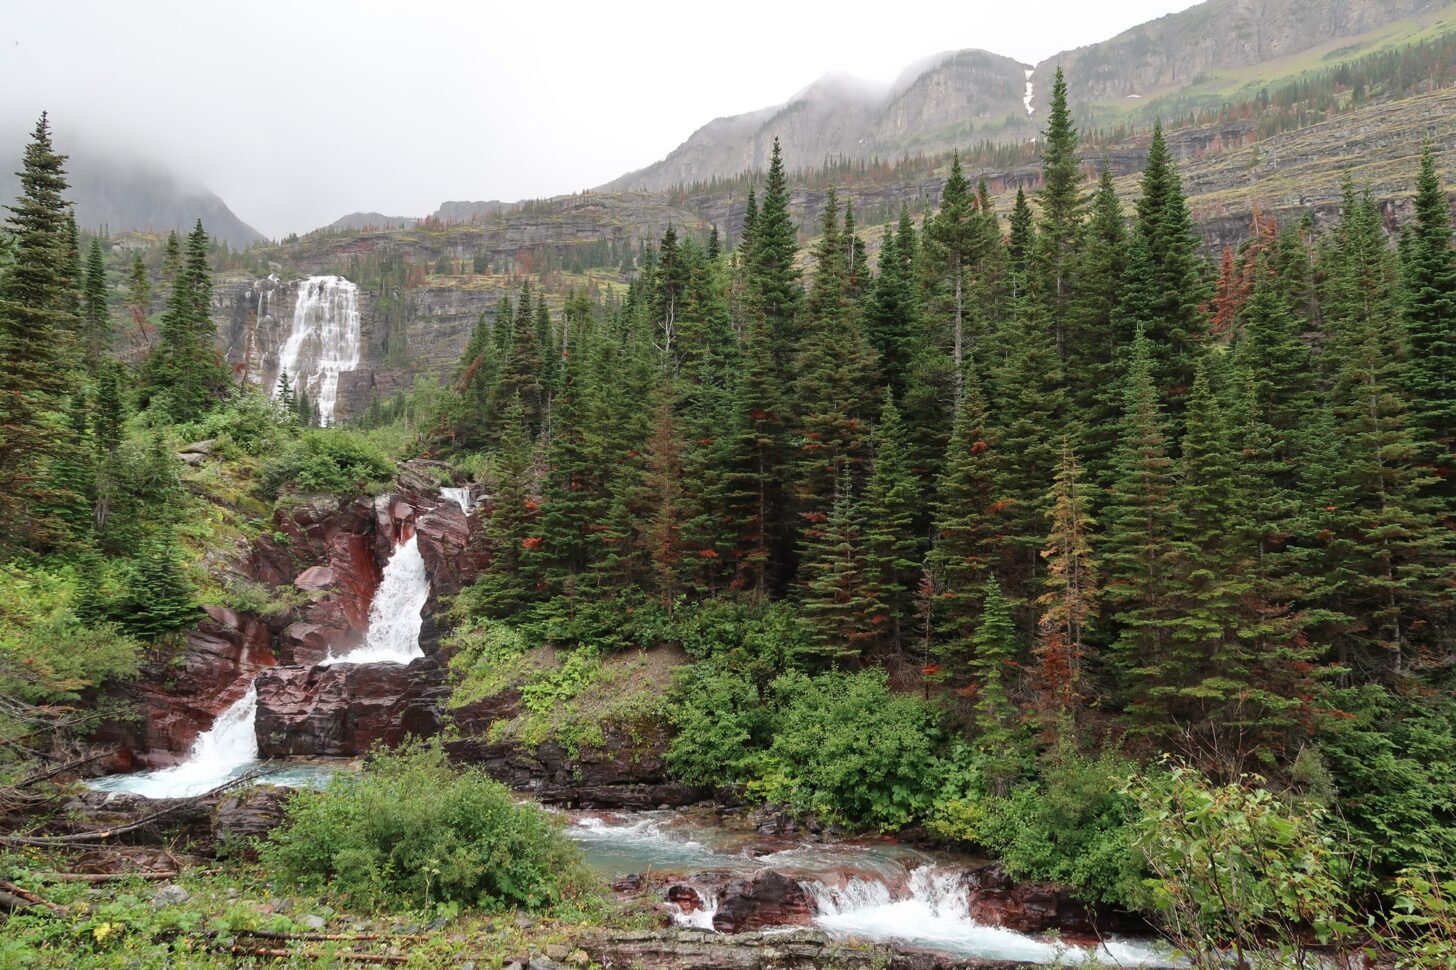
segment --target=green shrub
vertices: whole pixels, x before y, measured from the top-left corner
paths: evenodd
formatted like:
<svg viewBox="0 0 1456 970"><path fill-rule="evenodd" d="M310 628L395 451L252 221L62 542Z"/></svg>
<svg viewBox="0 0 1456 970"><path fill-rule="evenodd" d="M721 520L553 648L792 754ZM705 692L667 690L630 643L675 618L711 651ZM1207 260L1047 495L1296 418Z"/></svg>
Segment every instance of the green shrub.
<svg viewBox="0 0 1456 970"><path fill-rule="evenodd" d="M698 660L713 659L760 674L781 671L790 666L789 658L803 653L812 641L812 629L792 605L785 603L755 606L730 600L711 600L678 610L674 620L674 637L688 654Z"/></svg>
<svg viewBox="0 0 1456 970"><path fill-rule="evenodd" d="M351 493L388 481L393 474L394 466L385 453L359 434L341 429L321 429L307 432L280 456L265 466L262 483L266 492L274 496L286 485L307 493L326 492Z"/></svg>
<svg viewBox="0 0 1456 970"><path fill-rule="evenodd" d="M178 429L178 434L189 441L212 439L226 439L245 454L257 456L268 454L288 439L295 431L296 421L292 412L255 390L248 390L229 402L227 406Z"/></svg>
<svg viewBox="0 0 1456 970"><path fill-rule="evenodd" d="M1005 798L989 797L978 801L974 832L957 833L990 849L1014 878L1057 881L1074 886L1084 899L1134 910L1145 904L1143 860L1134 843L1137 806L1126 790L1136 766L1111 752L1093 759L1071 750L1062 750L1044 765L1039 781L1017 787Z"/></svg>
<svg viewBox="0 0 1456 970"><path fill-rule="evenodd" d="M1194 968L1216 970L1232 963L1243 967L1257 950L1270 965L1309 966L1314 963L1310 937L1322 944L1339 944L1341 937L1353 932L1346 909L1348 861L1325 830L1327 817L1317 805L1286 802L1272 794L1255 775L1217 786L1192 769L1181 767L1145 778L1128 788L1138 807L1136 844L1147 860L1152 908L1161 927Z"/></svg>
<svg viewBox="0 0 1456 970"><path fill-rule="evenodd" d="M668 719L675 732L665 758L674 776L690 784L711 786L739 783L753 779L760 752L768 745L771 717L752 679L744 673L727 670L711 663L699 663L677 673L668 709Z"/></svg>
<svg viewBox="0 0 1456 970"><path fill-rule="evenodd" d="M799 673L782 674L770 684L770 702L774 708L773 741L767 753L762 779L752 788L768 800L839 824L894 830L926 817L945 768L935 752L940 738L938 711L918 698L892 694L883 671L869 670L851 674L834 672L812 677Z"/></svg>
<svg viewBox="0 0 1456 970"><path fill-rule="evenodd" d="M494 695L509 686L520 672L519 660L528 650L528 640L520 629L498 620L483 620L470 626L459 628L445 644L452 653L449 664L455 679L449 703L451 707L459 707Z"/></svg>
<svg viewBox="0 0 1456 970"><path fill-rule="evenodd" d="M264 865L316 892L332 887L354 905L377 907L396 904L427 908L438 903L545 911L588 897L591 885L579 851L540 809L515 802L506 788L477 769L451 768L439 746L417 746L376 756L362 775L337 774L322 792L300 791L288 802L285 821L261 852Z"/></svg>

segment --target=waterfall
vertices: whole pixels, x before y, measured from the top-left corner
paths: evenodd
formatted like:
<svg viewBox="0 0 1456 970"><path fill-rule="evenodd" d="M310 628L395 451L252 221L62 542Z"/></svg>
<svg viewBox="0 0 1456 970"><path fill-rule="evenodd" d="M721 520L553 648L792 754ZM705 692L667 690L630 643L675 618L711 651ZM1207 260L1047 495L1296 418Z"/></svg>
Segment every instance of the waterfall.
<svg viewBox="0 0 1456 970"><path fill-rule="evenodd" d="M255 726L258 698L251 674L244 695L216 717L212 727L197 738L184 761L169 768L106 777L89 783L95 789L113 792L128 792L153 798L173 798L199 794L240 775L258 762L258 749ZM415 534L397 545L384 569L382 578L371 604L365 643L339 657L329 656L320 665L391 662L405 664L424 655L418 643L423 620L422 612L430 593L430 582ZM239 664L248 663L246 649Z"/></svg>
<svg viewBox="0 0 1456 970"><path fill-rule="evenodd" d="M258 749L254 727L257 705L257 692L251 681L244 695L221 713L210 729L197 737L184 761L169 768L129 775L119 775L99 780L93 786L101 790L129 792L151 798L182 798L205 792L243 773L258 760Z"/></svg>
<svg viewBox="0 0 1456 970"><path fill-rule="evenodd" d="M279 373L287 373L295 388L305 392L317 406L321 424L328 425L333 423L340 373L357 369L360 362L360 320L357 285L339 276L315 276L299 281L291 331L279 354Z"/></svg>
<svg viewBox="0 0 1456 970"><path fill-rule="evenodd" d="M331 654L322 661L323 666L339 663L370 663L385 662L406 663L424 655L419 645L419 635L423 619L421 612L430 595L430 584L416 533L399 544L387 563L371 605L365 643L337 658Z"/></svg>
<svg viewBox="0 0 1456 970"><path fill-rule="evenodd" d="M473 508L472 491L470 487L445 487L440 490L443 497L458 504L464 513L468 515Z"/></svg>
<svg viewBox="0 0 1456 970"><path fill-rule="evenodd" d="M1023 101L1026 112L1028 116L1034 114L1034 108L1032 104L1033 98L1033 82L1032 78L1034 73L1034 68L1026 68L1024 72L1025 76L1025 85Z"/></svg>

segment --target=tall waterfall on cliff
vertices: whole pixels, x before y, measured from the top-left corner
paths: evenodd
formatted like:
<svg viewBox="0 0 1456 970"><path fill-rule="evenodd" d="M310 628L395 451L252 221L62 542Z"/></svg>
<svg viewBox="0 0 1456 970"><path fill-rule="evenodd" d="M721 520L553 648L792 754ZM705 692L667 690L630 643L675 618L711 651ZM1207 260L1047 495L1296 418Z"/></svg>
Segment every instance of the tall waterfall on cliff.
<svg viewBox="0 0 1456 970"><path fill-rule="evenodd" d="M357 285L341 276L315 276L299 281L291 331L279 354L279 372L287 373L294 387L305 392L317 406L321 424L333 424L340 372L356 370L360 362L360 320Z"/></svg>
<svg viewBox="0 0 1456 970"><path fill-rule="evenodd" d="M430 593L430 584L416 534L399 543L384 569L380 585L372 601L365 644L338 657L328 656L321 664L394 662L407 663L424 655L418 643L423 620L422 612Z"/></svg>

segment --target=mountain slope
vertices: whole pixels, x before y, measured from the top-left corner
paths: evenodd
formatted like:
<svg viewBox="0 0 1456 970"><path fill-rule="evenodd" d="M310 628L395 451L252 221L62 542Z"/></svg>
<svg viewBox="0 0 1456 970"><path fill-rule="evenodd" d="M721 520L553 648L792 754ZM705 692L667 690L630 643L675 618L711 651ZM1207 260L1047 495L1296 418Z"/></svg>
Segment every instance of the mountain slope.
<svg viewBox="0 0 1456 970"><path fill-rule="evenodd" d="M1035 106L1043 111L1049 100L1051 78L1058 65L1065 71L1074 108L1090 124L1106 120L1095 106L1143 107L1155 97L1202 88L1215 95L1225 82L1241 80L1241 70L1267 64L1270 77L1354 55L1357 49L1379 40L1385 28L1409 19L1415 31L1447 16L1454 7L1450 0L1212 0L1179 12L1130 29L1108 40L1055 55L1037 65ZM1308 65L1298 59L1308 53Z"/></svg>
<svg viewBox="0 0 1456 970"><path fill-rule="evenodd" d="M66 164L70 186L67 196L74 205L79 224L85 229L117 233L134 230L150 231L189 230L200 217L209 234L236 249L267 240L262 234L235 215L221 198L204 188L187 186L165 170L147 163L109 158L93 151L75 152ZM18 154L0 172L0 199L11 200L19 194L19 179L13 174L20 166Z"/></svg>
<svg viewBox="0 0 1456 970"><path fill-rule="evenodd" d="M777 136L793 167L813 166L834 157L864 158L894 156L907 151L942 151L973 138L1027 137L1034 129L1026 123L1022 97L1025 86L1025 66L1010 58L979 50L964 50L932 58L924 70L885 89L846 75L828 74L780 105L715 120L700 128L663 160L605 184L603 190L663 190L679 184L735 175L745 170L766 168L773 140Z"/></svg>
<svg viewBox="0 0 1456 970"><path fill-rule="evenodd" d="M1008 144L1037 136L1048 103L1056 66L1065 68L1074 112L1081 127L1110 127L1123 120L1148 120L1157 113L1170 118L1197 105L1222 103L1250 86L1282 79L1456 27L1456 0L1212 0L1133 28L1110 39L1047 58L1027 77L1027 65L984 50L963 50L936 55L911 66L888 91L878 94L830 75L781 105L715 120L697 130L665 159L606 184L604 190L660 190L764 168L773 138L779 136L792 169L817 166L827 157L894 159L908 153L938 153L986 140ZM1034 112L1029 117L1022 99L1030 90Z"/></svg>

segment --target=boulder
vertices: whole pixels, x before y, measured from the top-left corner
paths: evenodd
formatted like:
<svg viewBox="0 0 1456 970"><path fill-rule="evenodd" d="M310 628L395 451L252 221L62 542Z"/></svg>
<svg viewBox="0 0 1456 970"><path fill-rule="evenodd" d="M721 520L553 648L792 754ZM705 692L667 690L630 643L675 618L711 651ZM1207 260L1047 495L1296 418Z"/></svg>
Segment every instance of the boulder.
<svg viewBox="0 0 1456 970"><path fill-rule="evenodd" d="M1096 937L1099 926L1105 926L1086 905L1075 898L1071 887L1051 882L1015 883L998 863L992 863L968 870L965 877L971 918L980 923L1004 927L1027 934L1042 934L1053 930L1072 938Z"/></svg>
<svg viewBox="0 0 1456 970"><path fill-rule="evenodd" d="M278 668L257 678L258 706L256 724L260 753L264 757L313 756L360 756L377 742L396 746L408 736L425 737L439 732L440 706L446 693L444 669L428 656L404 665L394 663L344 664L307 668Z"/></svg>
<svg viewBox="0 0 1456 970"><path fill-rule="evenodd" d="M740 933L787 926L807 926L812 923L813 913L812 900L797 881L773 870L765 870L749 878L731 881L722 891L713 921L713 929L725 933Z"/></svg>
<svg viewBox="0 0 1456 970"><path fill-rule="evenodd" d="M213 834L215 839L231 841L236 845L248 847L251 840L264 836L283 821L283 803L292 792L286 789L268 786L259 786L237 793L226 793L219 802L213 816Z"/></svg>

